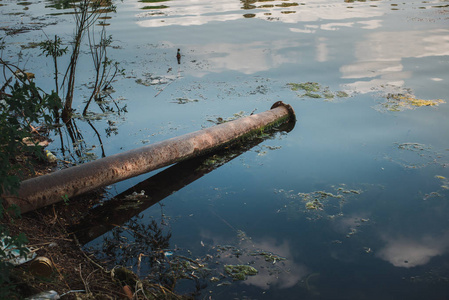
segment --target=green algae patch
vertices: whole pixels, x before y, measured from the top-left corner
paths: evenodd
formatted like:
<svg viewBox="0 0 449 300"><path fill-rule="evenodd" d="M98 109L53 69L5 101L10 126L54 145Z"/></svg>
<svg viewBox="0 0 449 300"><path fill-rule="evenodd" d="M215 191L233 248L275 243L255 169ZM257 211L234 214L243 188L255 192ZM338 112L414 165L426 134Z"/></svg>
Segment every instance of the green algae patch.
<svg viewBox="0 0 449 300"><path fill-rule="evenodd" d="M380 105L382 108L388 111L401 111L409 109L413 109L417 107L430 106L437 106L442 103L445 103L445 101L441 99L430 100L420 99L416 98L414 95L407 93L401 94L403 93L392 94L390 93L386 95L386 101Z"/></svg>
<svg viewBox="0 0 449 300"><path fill-rule="evenodd" d="M281 7L285 8L286 7L299 6L299 4L294 2L288 3L290 2L284 2L281 4L274 5L277 7Z"/></svg>
<svg viewBox="0 0 449 300"><path fill-rule="evenodd" d="M160 5L158 6L145 6L140 9L146 10L159 9L165 9L169 7L170 6Z"/></svg>
<svg viewBox="0 0 449 300"><path fill-rule="evenodd" d="M334 94L338 97L341 98L349 97L349 94L343 91L338 91Z"/></svg>
<svg viewBox="0 0 449 300"><path fill-rule="evenodd" d="M307 201L305 205L306 209L310 210L314 210L321 209L325 206L317 199L312 200L314 201Z"/></svg>
<svg viewBox="0 0 449 300"><path fill-rule="evenodd" d="M288 218L296 219L302 215L305 215L307 220L314 221L323 218L333 219L344 215L343 208L348 201L353 201L359 198L364 191L360 189L350 189L344 184L329 186L333 190L328 191L322 190L314 191L306 193L281 190L275 190L275 193L279 194L284 197L287 201L276 213L286 213Z"/></svg>
<svg viewBox="0 0 449 300"><path fill-rule="evenodd" d="M264 260L273 264L274 264L279 261L283 261L287 259L285 258L273 253L265 251L261 251L257 250L258 251L253 251L248 254L251 256L260 256L264 257Z"/></svg>
<svg viewBox="0 0 449 300"><path fill-rule="evenodd" d="M317 83L313 82L308 82L304 83L290 83L286 84L289 85L293 91L303 90L307 92L319 92L321 89L321 85Z"/></svg>
<svg viewBox="0 0 449 300"><path fill-rule="evenodd" d="M252 276L257 274L258 270L251 266L247 265L225 265L224 268L226 273L230 275L233 279L235 281L241 280L245 280L247 276Z"/></svg>
<svg viewBox="0 0 449 300"><path fill-rule="evenodd" d="M332 100L335 98L342 98L349 97L349 94L343 91L338 91L334 92L329 89L329 87L324 87L320 84L315 82L307 82L303 83L288 83L287 86L289 86L292 91L302 92L297 95L303 98L309 98L318 99L323 98L326 100Z"/></svg>
<svg viewBox="0 0 449 300"><path fill-rule="evenodd" d="M385 157L390 161L400 165L405 168L410 169L415 169L422 168L426 167L430 165L436 165L445 168L449 166L449 149L436 149L430 145L423 144L412 142L408 142L404 143L395 143L395 149L400 151L392 151Z"/></svg>

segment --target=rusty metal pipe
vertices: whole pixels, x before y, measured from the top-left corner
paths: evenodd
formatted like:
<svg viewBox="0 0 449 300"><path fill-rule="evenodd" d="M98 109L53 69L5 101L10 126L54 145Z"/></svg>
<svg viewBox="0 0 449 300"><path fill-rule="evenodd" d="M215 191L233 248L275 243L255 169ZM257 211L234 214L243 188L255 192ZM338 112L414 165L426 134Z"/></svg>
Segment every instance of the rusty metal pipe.
<svg viewBox="0 0 449 300"><path fill-rule="evenodd" d="M8 205L18 205L22 214L45 206L61 201L63 196L72 197L88 192L100 187L108 185L182 161L194 157L201 155L209 151L222 147L263 130L295 119L294 111L290 106L279 101L274 104L270 110L257 114L245 117L191 133L103 158L87 163L23 181L20 186L17 196L7 195L3 196Z"/></svg>

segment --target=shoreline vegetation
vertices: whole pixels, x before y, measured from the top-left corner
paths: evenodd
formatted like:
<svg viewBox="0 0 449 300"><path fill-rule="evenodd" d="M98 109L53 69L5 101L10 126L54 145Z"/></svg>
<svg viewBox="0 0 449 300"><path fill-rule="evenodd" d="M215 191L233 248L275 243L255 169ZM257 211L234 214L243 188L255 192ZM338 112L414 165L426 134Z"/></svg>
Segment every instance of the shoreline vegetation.
<svg viewBox="0 0 449 300"><path fill-rule="evenodd" d="M0 224L5 227L12 236L19 235L25 235L27 240L25 246L32 253L35 259L25 262L10 269L9 278L3 285L1 299L21 299L52 291L56 292L59 296L64 295L64 299L193 299L187 295L178 295L162 285L146 282L140 279L128 268L117 266L111 269L97 259L91 254L83 250L74 233L70 232L68 228L79 223L83 215L87 213L88 209L98 203L102 197L103 190L100 190L78 197L69 203L61 202L23 215L17 218L10 214L4 214ZM34 171L30 171L29 166L19 162L24 162L31 157L21 157L17 157L17 173L23 173L21 180L50 173L55 168L57 164L31 156ZM42 274L42 265L36 270L36 258L46 258L51 266L49 273Z"/></svg>
<svg viewBox="0 0 449 300"><path fill-rule="evenodd" d="M54 88L49 94L34 83L35 75L21 68L21 53L17 54L19 59L15 65L2 56L8 37L0 38L0 65L3 79L0 88L0 127L2 131L0 139L0 195L15 194L22 180L49 173L62 166L57 164L55 156L44 148L49 144L49 132L66 126L69 133L73 133L73 141L80 134L76 128L72 106L73 99L81 98L75 91L77 84L75 78L79 56L85 54L83 47L87 41L89 54L92 58L92 69L95 75L95 80L82 113L87 116L90 103L96 102L101 107L115 77L124 73L107 55L113 37L107 35L105 26L95 27L96 24L116 10L111 1L83 0L65 2L63 7L73 9L75 28L73 36L66 41L57 36L47 37L43 42L35 44L54 66ZM102 199L102 189L73 199L65 199L61 202L23 215L16 209L7 206L0 196L0 299L22 299L46 293L48 297L64 296L64 299L190 299L190 297L178 295L162 285L139 279L129 268L107 266L85 251L69 228L78 223L88 210ZM19 34L29 28L27 24L21 23L21 28L7 34ZM63 66L58 59L63 56L70 57L68 65ZM111 112L119 113L126 111L126 106Z"/></svg>

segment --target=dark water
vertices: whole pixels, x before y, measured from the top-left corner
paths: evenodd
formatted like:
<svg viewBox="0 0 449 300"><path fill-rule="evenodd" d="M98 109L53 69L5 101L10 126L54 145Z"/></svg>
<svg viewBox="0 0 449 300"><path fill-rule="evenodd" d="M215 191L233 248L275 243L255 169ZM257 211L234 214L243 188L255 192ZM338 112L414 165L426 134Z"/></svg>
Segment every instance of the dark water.
<svg viewBox="0 0 449 300"><path fill-rule="evenodd" d="M150 197L153 205L148 207L122 201L114 206L106 201L96 214L108 209L118 211L109 220L98 218L99 228L86 245L103 253L100 257L130 266L143 277L157 269L157 263L151 262L151 248L141 236L153 232L149 227L154 220L164 236L172 233L167 245L163 247L169 260L181 255L197 261L204 267L194 265L185 272L205 278L196 280L201 289L198 299L447 299L449 297L449 1L169 1L161 3L117 2L117 13L106 20L108 33L115 39L108 53L125 68L126 75L113 83L113 98L119 106L127 105L127 113L103 114L98 106L92 105L91 123L101 135L101 144L86 119L75 119L84 139L78 143L84 160L102 156L102 147L106 156L213 125L216 120L268 110L276 100L291 104L298 116L294 129L288 132L278 132L221 160L207 161L211 168L195 174L200 161L143 175L107 188L110 199L124 192L143 203L149 201L145 196L132 196L132 190ZM0 26L6 34L12 28L33 22L32 29L42 29L49 37L57 33L68 42L73 31L72 15L49 15L51 13L70 12L49 7L50 1L32 1L26 5L2 0ZM51 61L44 58L37 49L22 48L22 62L27 70L36 73L36 82L51 89ZM14 60L21 46L44 39L41 30L35 30L5 36L3 57ZM249 264L259 272L243 281L233 281L223 268L227 264ZM89 61L86 55L80 63L86 66L78 77L80 101L74 105L82 111L83 94L93 75L88 72ZM318 99L307 95L296 84L311 82L321 86ZM177 290L187 293L195 290L195 280L179 280ZM78 159L68 137L65 135L65 147ZM60 141L49 146L61 158ZM181 48L182 58L178 66L175 52ZM144 6L166 5L166 8L142 9ZM149 177L149 182L128 190Z"/></svg>

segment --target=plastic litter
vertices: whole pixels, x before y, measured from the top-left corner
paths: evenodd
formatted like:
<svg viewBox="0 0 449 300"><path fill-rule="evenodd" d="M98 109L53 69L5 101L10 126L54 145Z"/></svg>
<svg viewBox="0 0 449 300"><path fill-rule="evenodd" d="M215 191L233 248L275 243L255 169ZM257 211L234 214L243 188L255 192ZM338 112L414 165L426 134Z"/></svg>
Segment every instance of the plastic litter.
<svg viewBox="0 0 449 300"><path fill-rule="evenodd" d="M46 156L48 160L48 161L52 163L57 161L57 157L51 152L49 150L45 150Z"/></svg>
<svg viewBox="0 0 449 300"><path fill-rule="evenodd" d="M0 242L0 248L6 253L6 257L8 257L8 259L4 260L14 265L20 265L27 262L32 260L36 257L36 253L32 252L32 249L24 247L27 251L28 249L28 253L21 255L20 250L13 245L9 245L6 241L5 243L6 236L2 236Z"/></svg>
<svg viewBox="0 0 449 300"><path fill-rule="evenodd" d="M27 298L24 299L27 300L47 300L60 299L60 298L59 294L55 291L53 290L49 290L51 291L45 291Z"/></svg>

